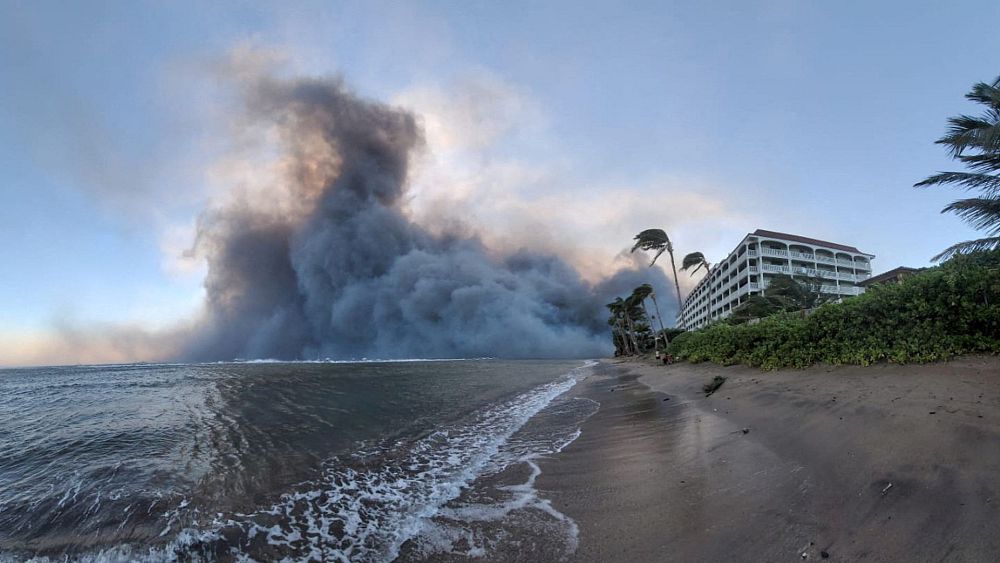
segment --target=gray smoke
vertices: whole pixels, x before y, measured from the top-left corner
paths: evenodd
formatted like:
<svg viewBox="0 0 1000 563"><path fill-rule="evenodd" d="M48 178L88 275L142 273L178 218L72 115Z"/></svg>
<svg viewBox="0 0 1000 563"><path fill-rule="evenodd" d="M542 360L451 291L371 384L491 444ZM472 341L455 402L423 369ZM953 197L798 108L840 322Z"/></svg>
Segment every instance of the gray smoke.
<svg viewBox="0 0 1000 563"><path fill-rule="evenodd" d="M664 296L669 286L661 270L636 264L595 285L586 283L577 271L559 257L526 249L500 256L473 235L432 233L409 219L404 211L409 160L423 142L416 118L408 112L356 97L338 80L279 80L267 78L255 81L247 96L250 120L276 127L282 140L284 180L271 205L242 196L201 214L195 248L208 262L206 318L183 354L189 360L245 358L476 357L579 357L604 355L612 349L603 304L649 281ZM673 315L672 299L659 300L667 319Z"/></svg>

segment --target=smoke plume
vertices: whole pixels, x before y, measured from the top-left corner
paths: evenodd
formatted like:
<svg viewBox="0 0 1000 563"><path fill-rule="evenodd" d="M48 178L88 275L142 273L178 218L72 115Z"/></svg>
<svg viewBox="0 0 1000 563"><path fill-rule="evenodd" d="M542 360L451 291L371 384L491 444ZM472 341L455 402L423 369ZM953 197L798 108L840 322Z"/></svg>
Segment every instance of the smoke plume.
<svg viewBox="0 0 1000 563"><path fill-rule="evenodd" d="M649 281L658 289L670 287L660 270L635 263L596 285L587 282L561 257L527 248L504 253L487 247L471 230L416 224L406 212L408 166L423 144L418 118L408 112L356 96L338 79L284 79L256 77L250 83L246 96L247 124L276 135L276 175L265 190L236 189L229 198L201 213L194 251L207 262L205 319L181 354L188 360L245 358L478 357L575 357L604 355L612 349L603 304Z"/></svg>

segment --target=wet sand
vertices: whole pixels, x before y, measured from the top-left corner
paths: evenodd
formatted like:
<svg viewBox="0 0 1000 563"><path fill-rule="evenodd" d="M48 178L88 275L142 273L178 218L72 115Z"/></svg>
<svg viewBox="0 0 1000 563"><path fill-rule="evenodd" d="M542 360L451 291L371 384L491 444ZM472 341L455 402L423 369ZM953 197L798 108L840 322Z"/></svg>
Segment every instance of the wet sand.
<svg viewBox="0 0 1000 563"><path fill-rule="evenodd" d="M556 456L540 461L539 493L579 525L579 545L571 561L923 561L987 561L1000 556L1000 358L968 357L945 363L914 366L818 366L805 370L764 372L744 367L607 361L573 392L602 402L600 410L583 424L581 437ZM729 378L717 393L707 399L700 388L717 374Z"/></svg>

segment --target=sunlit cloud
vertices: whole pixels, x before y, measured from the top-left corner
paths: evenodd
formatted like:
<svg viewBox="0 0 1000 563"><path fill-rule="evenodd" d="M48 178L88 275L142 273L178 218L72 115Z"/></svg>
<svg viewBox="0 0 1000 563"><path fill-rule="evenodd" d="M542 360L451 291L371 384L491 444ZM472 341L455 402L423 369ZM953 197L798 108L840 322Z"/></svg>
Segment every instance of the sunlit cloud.
<svg viewBox="0 0 1000 563"><path fill-rule="evenodd" d="M758 220L737 203L740 197L705 179L676 177L667 174L651 179L626 179L612 186L595 182L574 172L573 157L552 148L559 145L548 130L544 109L523 89L483 70L449 84L416 86L398 94L393 101L416 112L425 128L428 148L418 162L412 180L411 212L418 221L430 227L453 228L458 221L479 234L491 247L505 251L526 247L557 253L567 259L590 279L599 279L620 267L620 252L630 247L633 235L648 227L664 228L673 237L678 254L699 250L709 256L725 254ZM694 282L682 274L681 284L688 287Z"/></svg>

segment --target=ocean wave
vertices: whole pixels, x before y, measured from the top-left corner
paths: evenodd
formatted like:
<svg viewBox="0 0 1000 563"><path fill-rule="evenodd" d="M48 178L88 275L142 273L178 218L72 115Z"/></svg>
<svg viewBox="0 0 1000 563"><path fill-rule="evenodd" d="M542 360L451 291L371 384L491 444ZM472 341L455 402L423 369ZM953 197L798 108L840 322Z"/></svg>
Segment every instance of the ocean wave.
<svg viewBox="0 0 1000 563"><path fill-rule="evenodd" d="M573 413L567 424L549 425L540 430L528 422L549 416L560 416L563 409L597 410L565 395L595 362L589 361L563 377L487 407L413 441L375 444L348 456L327 460L317 478L292 487L275 503L250 513L204 513L183 501L163 514L162 542L141 546L123 544L93 552L59 556L54 560L110 563L124 561L160 562L165 561L259 560L320 561L390 561L397 557L405 543L415 540L425 552L460 552L459 545L469 546L461 553L472 556L489 552L488 542L470 542L462 527L447 526L448 521L495 522L518 510L532 509L544 514L565 534L567 549L575 548L576 524L537 495L533 485L541 470L535 462L539 457L559 451L578 437L580 417ZM505 498L495 504L466 502L460 498L480 476L497 473L515 464L526 463L530 470L525 481L501 488ZM24 559L0 553L0 562Z"/></svg>

